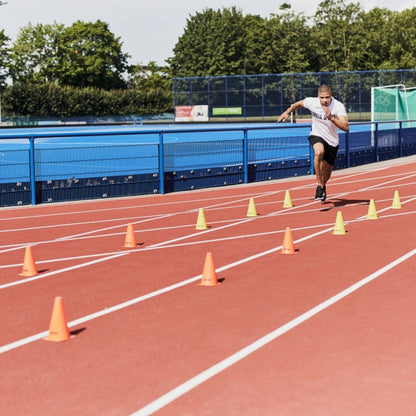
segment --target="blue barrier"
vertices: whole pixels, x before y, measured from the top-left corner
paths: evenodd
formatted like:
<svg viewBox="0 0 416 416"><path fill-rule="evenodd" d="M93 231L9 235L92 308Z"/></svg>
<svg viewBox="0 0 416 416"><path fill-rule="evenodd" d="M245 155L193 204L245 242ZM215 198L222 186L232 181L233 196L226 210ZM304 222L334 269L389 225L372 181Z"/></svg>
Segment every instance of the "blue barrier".
<svg viewBox="0 0 416 416"><path fill-rule="evenodd" d="M50 202L169 192L260 181L312 174L313 170L311 151L307 138L311 125L270 124L258 124L155 126L150 127L138 126L80 127L5 129L0 131L0 206ZM335 166L335 170L416 153L416 129L403 122L385 123L351 123L350 133L341 133L340 149Z"/></svg>

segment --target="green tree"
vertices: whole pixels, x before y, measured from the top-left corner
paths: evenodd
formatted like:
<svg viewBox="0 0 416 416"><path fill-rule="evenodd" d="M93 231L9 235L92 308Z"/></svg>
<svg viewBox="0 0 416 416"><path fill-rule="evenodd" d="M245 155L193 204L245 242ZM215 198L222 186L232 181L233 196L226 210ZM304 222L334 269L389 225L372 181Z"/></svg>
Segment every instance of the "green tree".
<svg viewBox="0 0 416 416"><path fill-rule="evenodd" d="M391 24L390 22L393 17L393 12L385 8L374 8L366 12L360 12L360 23L357 28L361 34L360 46L354 58L354 70L374 70L381 69L384 63L388 61L390 52L391 44L390 30Z"/></svg>
<svg viewBox="0 0 416 416"><path fill-rule="evenodd" d="M250 15L243 16L241 11L234 8L218 10L207 9L189 18L184 33L179 39L174 49L174 57L169 60L173 77L254 74L284 72L300 72L310 70L314 63L315 55L311 52L310 45L311 28L303 14L296 15L285 2L280 8L280 13L271 15L270 19L264 19L257 15Z"/></svg>
<svg viewBox="0 0 416 416"><path fill-rule="evenodd" d="M92 23L86 23L79 21L68 27L55 23L51 25L38 24L34 26L30 24L20 30L17 39L12 46L10 55L9 72L13 82L55 82L61 85L84 87L94 87L108 89L126 88L125 74L127 67L127 60L129 56L121 51L122 43L110 31L107 24L99 21Z"/></svg>
<svg viewBox="0 0 416 416"><path fill-rule="evenodd" d="M233 75L242 73L244 66L245 35L244 22L242 12L234 8L218 10L205 9L202 13L198 12L187 20L187 24L183 34L178 40L174 48L174 57L168 60L171 67L172 75L176 77L185 76Z"/></svg>
<svg viewBox="0 0 416 416"><path fill-rule="evenodd" d="M10 39L5 35L4 30L0 30L0 89L5 87L6 83L6 79L8 75L9 50L8 46L7 46Z"/></svg>
<svg viewBox="0 0 416 416"><path fill-rule="evenodd" d="M360 30L361 25L360 20L360 7L359 3L347 3L343 0L323 0L319 5L314 17L313 37L310 46L317 53L319 71L347 71L354 70L354 58L362 47L365 38Z"/></svg>
<svg viewBox="0 0 416 416"><path fill-rule="evenodd" d="M245 34L243 56L243 66L240 72L242 74L258 74L268 72L268 62L265 53L265 46L269 40L266 24L266 21L258 15L250 15L250 14L244 17L244 22Z"/></svg>
<svg viewBox="0 0 416 416"><path fill-rule="evenodd" d="M150 61L147 66L138 65L134 66L129 70L130 76L129 87L134 88L138 88L144 90L152 90L158 88L165 89L171 91L172 89L172 83L171 79L169 75L169 69L167 66L163 67L158 66L155 61Z"/></svg>
<svg viewBox="0 0 416 416"><path fill-rule="evenodd" d="M65 85L81 87L96 87L106 89L126 88L126 83L124 76L127 66L127 62L129 55L122 52L122 42L110 31L107 23L98 20L94 23L87 23L78 21L66 28L61 35L57 54L59 62L58 67L58 77L61 84Z"/></svg>
<svg viewBox="0 0 416 416"><path fill-rule="evenodd" d="M280 14L273 14L266 22L267 35L264 50L263 57L265 62L263 66L263 73L285 73L304 72L313 69L314 58L314 54L310 47L311 30L307 23L307 19L302 14L296 15L287 4L282 4Z"/></svg>
<svg viewBox="0 0 416 416"><path fill-rule="evenodd" d="M401 12L394 12L389 20L389 29L387 35L390 42L389 55L381 65L382 69L407 69L416 67L416 30L415 26L416 12L415 6L414 8L405 10Z"/></svg>
<svg viewBox="0 0 416 416"><path fill-rule="evenodd" d="M13 82L19 82L23 81L30 82L44 82L55 81L57 78L58 56L58 47L60 39L64 29L64 25L58 24L46 25L38 24L34 26L30 23L25 27L20 29L16 40L12 46L10 56L9 72Z"/></svg>

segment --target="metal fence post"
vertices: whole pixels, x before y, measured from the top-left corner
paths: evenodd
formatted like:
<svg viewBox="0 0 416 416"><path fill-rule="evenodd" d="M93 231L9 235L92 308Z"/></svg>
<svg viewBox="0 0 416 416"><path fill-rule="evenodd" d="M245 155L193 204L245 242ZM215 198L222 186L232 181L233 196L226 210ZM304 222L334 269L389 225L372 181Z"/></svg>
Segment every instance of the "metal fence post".
<svg viewBox="0 0 416 416"><path fill-rule="evenodd" d="M243 159L244 179L244 183L248 184L248 130L244 128L243 150Z"/></svg>
<svg viewBox="0 0 416 416"><path fill-rule="evenodd" d="M403 124L401 120L399 123L399 133L398 131L399 139L399 157L402 157L403 155L403 143L402 130L402 126Z"/></svg>
<svg viewBox="0 0 416 416"><path fill-rule="evenodd" d="M164 195L164 140L163 131L159 131L159 166L160 186L160 193Z"/></svg>
<svg viewBox="0 0 416 416"><path fill-rule="evenodd" d="M30 135L29 140L29 163L30 177L31 199L31 203L32 205L36 205L36 188L35 167L35 154L34 141L34 137Z"/></svg>
<svg viewBox="0 0 416 416"><path fill-rule="evenodd" d="M349 168L350 166L350 159L349 142L349 132L348 130L345 134L345 140L346 158L346 162L347 166L345 167Z"/></svg>
<svg viewBox="0 0 416 416"><path fill-rule="evenodd" d="M311 168L311 175L313 175L315 174L314 169L314 155L312 146L310 144L309 149L309 153Z"/></svg>

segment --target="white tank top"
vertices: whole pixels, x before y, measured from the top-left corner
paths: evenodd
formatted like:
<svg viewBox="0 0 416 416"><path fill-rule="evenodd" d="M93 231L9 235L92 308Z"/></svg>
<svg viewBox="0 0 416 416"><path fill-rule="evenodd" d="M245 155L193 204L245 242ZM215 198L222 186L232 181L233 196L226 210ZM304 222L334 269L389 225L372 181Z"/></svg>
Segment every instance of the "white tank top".
<svg viewBox="0 0 416 416"><path fill-rule="evenodd" d="M310 111L312 116L312 126L311 135L319 136L332 146L338 146L339 142L338 129L336 125L326 117L318 97L308 97L304 99L304 107ZM339 116L347 116L344 105L333 97L328 107L332 115Z"/></svg>

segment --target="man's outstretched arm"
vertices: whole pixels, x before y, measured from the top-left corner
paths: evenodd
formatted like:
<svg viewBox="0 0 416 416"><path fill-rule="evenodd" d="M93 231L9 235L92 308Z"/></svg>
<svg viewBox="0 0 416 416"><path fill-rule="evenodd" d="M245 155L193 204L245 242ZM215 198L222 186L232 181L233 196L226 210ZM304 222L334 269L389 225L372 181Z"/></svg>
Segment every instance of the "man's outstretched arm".
<svg viewBox="0 0 416 416"><path fill-rule="evenodd" d="M277 122L283 122L287 120L292 112L298 110L296 109L304 107L304 101L302 100L299 101L293 104L284 112L278 117Z"/></svg>

